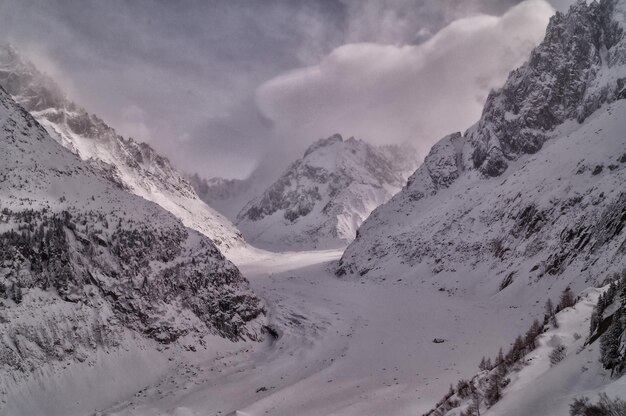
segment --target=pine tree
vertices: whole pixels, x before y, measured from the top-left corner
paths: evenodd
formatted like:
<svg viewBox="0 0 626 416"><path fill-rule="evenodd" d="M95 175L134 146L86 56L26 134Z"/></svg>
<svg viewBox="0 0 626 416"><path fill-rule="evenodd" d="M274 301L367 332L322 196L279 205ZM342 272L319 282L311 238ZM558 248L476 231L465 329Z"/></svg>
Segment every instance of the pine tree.
<svg viewBox="0 0 626 416"><path fill-rule="evenodd" d="M456 389L458 397L462 399L466 399L469 395L471 393L470 382L470 381L462 379L458 381Z"/></svg>
<svg viewBox="0 0 626 416"><path fill-rule="evenodd" d="M601 355L600 360L604 368L611 371L611 375L613 375L617 367L624 363L620 353L620 340L623 330L621 319L621 311L619 310L612 316L612 323L600 339L600 347Z"/></svg>
<svg viewBox="0 0 626 416"><path fill-rule="evenodd" d="M23 297L22 295L22 291L21 287L17 284L13 282L12 289L12 298L14 302L18 304L22 302Z"/></svg>
<svg viewBox="0 0 626 416"><path fill-rule="evenodd" d="M448 399L454 395L456 393L453 385L451 384L450 384L448 392L445 396L446 399Z"/></svg>
<svg viewBox="0 0 626 416"><path fill-rule="evenodd" d="M505 376L508 370L505 360L502 348L500 348L500 349L497 356L495 360L495 366L497 374L502 378Z"/></svg>
<svg viewBox="0 0 626 416"><path fill-rule="evenodd" d="M498 374L494 374L489 378L488 385L485 392L485 399L488 406L491 406L501 399L500 378Z"/></svg>
<svg viewBox="0 0 626 416"><path fill-rule="evenodd" d="M472 401L469 408L467 409L470 410L471 408L472 413L470 413L474 416L480 416L480 397L479 393L475 390Z"/></svg>
<svg viewBox="0 0 626 416"><path fill-rule="evenodd" d="M618 295L621 305L626 305L626 274L625 272L621 279L619 284Z"/></svg>
<svg viewBox="0 0 626 416"><path fill-rule="evenodd" d="M562 310L568 307L573 307L576 303L576 301L572 291L570 287L568 285L561 295L559 303L559 309Z"/></svg>
<svg viewBox="0 0 626 416"><path fill-rule="evenodd" d="M544 319L544 324L546 324L550 323L556 328L558 328L558 322L556 318L556 312L553 303L551 299L547 299L545 306Z"/></svg>
<svg viewBox="0 0 626 416"><path fill-rule="evenodd" d="M497 356L495 360L495 364L496 366L500 366L504 361L504 357L502 348L500 348Z"/></svg>
<svg viewBox="0 0 626 416"><path fill-rule="evenodd" d="M536 348L536 338L541 334L543 330L543 326L540 324L539 320L535 319L525 335L525 343L527 348L532 351Z"/></svg>
<svg viewBox="0 0 626 416"><path fill-rule="evenodd" d="M594 306L593 311L590 318L590 323L589 334L592 335L598 327L600 323L601 318L598 312L598 305Z"/></svg>
<svg viewBox="0 0 626 416"><path fill-rule="evenodd" d="M515 340L511 348L506 356L506 360L509 365L513 364L520 360L524 356L525 350L524 341L522 337L518 336Z"/></svg>

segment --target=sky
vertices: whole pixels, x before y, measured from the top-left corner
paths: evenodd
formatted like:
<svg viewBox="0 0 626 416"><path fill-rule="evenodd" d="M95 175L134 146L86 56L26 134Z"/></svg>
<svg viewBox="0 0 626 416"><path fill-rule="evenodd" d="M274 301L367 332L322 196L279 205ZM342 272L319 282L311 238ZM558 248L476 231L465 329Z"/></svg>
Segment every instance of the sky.
<svg viewBox="0 0 626 416"><path fill-rule="evenodd" d="M556 8L563 9L571 0L375 0L213 0L209 1L123 0L0 0L0 40L14 44L42 70L56 80L71 99L125 135L151 144L184 171L208 177L217 176L243 178L254 172L281 170L315 140L336 133L361 138L374 144L411 143L423 154L446 133L465 129L477 120L489 90L503 84L509 71L523 63L532 49L542 38L549 18Z"/></svg>

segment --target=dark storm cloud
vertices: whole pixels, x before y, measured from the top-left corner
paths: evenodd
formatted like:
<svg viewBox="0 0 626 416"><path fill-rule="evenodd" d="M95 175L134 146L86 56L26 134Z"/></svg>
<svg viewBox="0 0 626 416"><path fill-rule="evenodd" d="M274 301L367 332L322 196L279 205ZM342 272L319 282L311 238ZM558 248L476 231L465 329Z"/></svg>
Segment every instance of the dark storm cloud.
<svg viewBox="0 0 626 416"><path fill-rule="evenodd" d="M260 116L255 99L258 87L291 69L316 65L336 48L347 43L364 42L397 45L413 45L425 41L451 21L476 13L501 14L520 1L494 0L398 0L389 2L361 0L278 0L256 1L233 0L199 1L124 1L0 0L0 37L16 45L59 82L72 98L89 111L97 113L122 133L150 142L184 169L210 175L241 176L247 174L263 156L275 154L287 144L297 150L316 139L315 132L294 131L292 138L276 137L275 120Z"/></svg>

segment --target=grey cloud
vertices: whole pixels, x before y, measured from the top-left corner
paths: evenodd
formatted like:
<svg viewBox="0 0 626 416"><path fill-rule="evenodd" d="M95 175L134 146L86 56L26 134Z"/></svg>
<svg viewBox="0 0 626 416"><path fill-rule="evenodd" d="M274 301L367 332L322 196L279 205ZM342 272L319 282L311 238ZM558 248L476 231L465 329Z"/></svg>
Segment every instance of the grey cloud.
<svg viewBox="0 0 626 416"><path fill-rule="evenodd" d="M380 144L411 142L425 155L432 143L447 133L467 128L478 119L488 92L503 83L509 71L524 62L530 51L542 38L547 22L554 11L549 4L541 0L529 0L511 9L501 17L480 15L456 20L423 44L398 46L373 43L361 43L344 45L334 50L317 65L290 72L268 81L258 89L258 101L263 114L274 122L276 134L287 140L308 135L323 137L338 131L345 135L354 135L367 141Z"/></svg>
<svg viewBox="0 0 626 416"><path fill-rule="evenodd" d="M174 2L139 0L77 1L51 0L0 0L0 37L17 45L55 78L76 102L99 115L122 133L148 141L185 170L195 170L206 176L219 175L239 177L248 173L263 160L271 160L277 166L288 161L272 157L294 143L293 152L317 138L318 131L294 131L286 138L277 134L272 121L260 115L255 100L255 90L265 82L295 68L317 64L340 45L361 42L384 45L417 45L457 18L478 13L502 14L518 0L318 0L273 0L261 1L227 0Z"/></svg>

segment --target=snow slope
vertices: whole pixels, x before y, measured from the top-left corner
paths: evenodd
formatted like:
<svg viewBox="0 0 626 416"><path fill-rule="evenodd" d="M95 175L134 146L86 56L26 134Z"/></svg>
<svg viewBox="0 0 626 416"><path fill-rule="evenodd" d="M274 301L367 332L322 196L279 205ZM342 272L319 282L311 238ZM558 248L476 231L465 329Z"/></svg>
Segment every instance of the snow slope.
<svg viewBox="0 0 626 416"><path fill-rule="evenodd" d="M547 300L571 283L576 291L624 266L624 230L626 206L624 191L626 101L621 99L621 32L604 31L604 27L620 28L621 22L607 26L607 16L622 17L623 4L603 1L601 6L578 3L570 15L554 18L547 39L526 68L513 74L508 87L492 95L483 120L465 135L451 135L437 145L400 194L371 215L341 260L339 272L365 278L335 279L337 250L305 253L255 253L240 263L254 290L267 301L271 330L263 343L220 344L214 339L206 342L207 350L198 349L199 341L181 340L162 354L142 337L135 343L128 327L119 327L125 348L116 351L124 360L97 356L88 362L109 380L115 379L121 387L106 397L94 397L92 386L101 382L73 361L69 369L56 368L55 373L69 376L2 386L9 394L5 415L40 414L50 398L50 415L88 414L92 412L122 416L175 415L418 415L430 409L453 382L472 375L482 355L494 356L498 347L526 329ZM595 351L579 350L573 332L585 327L589 309L589 299L559 317L562 326L542 339L532 364L522 370L492 414L562 414L573 392L595 392L605 388L612 396L624 391L622 380L608 385L597 368ZM4 284L11 323L33 314L19 306L31 304L54 317L44 306L47 298L35 289L23 293L15 288L16 272ZM302 187L287 188L295 192L280 217L302 214L321 189L312 174ZM544 357L554 337L568 344L570 355L558 366L547 370ZM312 172L331 171L335 168L334 150L311 162ZM552 93L584 79L583 95L575 88L567 102L551 101ZM33 178L21 179L19 168L11 171L11 190L29 189ZM54 184L74 206L71 191L83 189L63 176L64 181ZM165 226L176 219L144 200L152 209ZM155 369L143 377L139 357L155 362ZM274 236L288 242L279 221L269 224ZM91 317L64 302L77 317L69 322L87 322ZM21 200L16 196L12 204L41 204L33 196ZM281 206L282 190L275 201L267 192L268 207ZM51 350L74 355L70 346L60 344ZM563 60L553 57L566 49L576 55ZM51 200L62 202L58 191L53 189ZM87 329L70 327L62 335ZM83 224L73 228L89 236ZM39 154L26 146L23 155ZM188 357L185 347L200 350ZM525 138L517 148L511 138ZM159 258L149 263L160 271ZM553 402L548 391L559 396ZM60 292L73 297L75 291Z"/></svg>
<svg viewBox="0 0 626 416"><path fill-rule="evenodd" d="M129 370L123 367L135 359L141 350L152 351L153 362L136 360L133 373L125 376L127 381L95 398L85 384L75 387L96 401L110 399L125 388L147 381L167 365L168 355L157 354L162 349L201 351L224 340L260 339L264 313L262 302L250 291L246 280L207 237L184 226L181 221L158 205L122 190L100 175L99 170L81 160L56 142L36 120L0 88L0 414L64 414L76 404L77 414L84 413L86 403L76 398L68 401L50 400L50 413L37 407L46 405L47 393L63 391L58 383L64 380L70 385L77 382L69 374L84 374L92 385L107 382L105 377L119 377ZM99 377L92 368L103 369Z"/></svg>
<svg viewBox="0 0 626 416"><path fill-rule="evenodd" d="M485 352L495 354L502 339L511 339L530 324L533 317L522 308L511 308L496 301L481 299L469 293L454 295L442 289L436 280L389 282L383 285L339 280L333 276L332 267L342 253L336 249L317 252L266 253L241 265L241 270L250 280L253 289L267 301L269 323L279 335L277 339L268 338L262 343L241 343L238 349L170 373L158 382L129 393L128 399L99 410L113 416L198 415L242 415L305 416L336 415L347 416L420 414L432 407L452 382L475 372L476 363ZM434 338L446 339L442 344L433 343Z"/></svg>
<svg viewBox="0 0 626 416"><path fill-rule="evenodd" d="M13 47L4 44L0 49L0 85L4 88L45 127L51 136L65 147L96 168L113 182L133 193L158 204L179 218L186 226L194 229L209 237L224 253L234 248L240 249L245 246L242 236L232 223L201 200L187 180L174 168L168 160L154 151L148 144L135 142L132 138L124 139L95 115L88 113L74 103L68 100L55 82L37 70L33 64L21 58Z"/></svg>
<svg viewBox="0 0 626 416"><path fill-rule="evenodd" d="M626 393L626 377L611 377L611 373L603 368L600 361L600 342L596 339L591 340L590 327L590 319L601 294L606 292L609 286L599 288L588 288L578 295L575 306L565 308L556 315L556 326L551 323L544 325L541 332L533 342L535 347L514 363L503 362L500 366L507 366L509 370L504 370L498 366L482 370L472 377L465 379L468 387L458 388L463 384L453 384L454 388L451 395L447 394L441 405L428 414L432 416L457 415L462 411L469 412L469 408L476 403L476 397L480 397L479 405L480 413L489 416L503 415L512 416L541 415L550 416L565 415L569 414L569 408L574 399L591 396L592 402L596 402L598 393L607 393L611 398L618 397L623 398ZM487 401L489 386L494 384L494 380L507 386L500 389L501 397L491 407ZM558 347L563 352L559 361L550 357ZM469 386L473 386L476 394L472 394Z"/></svg>
<svg viewBox="0 0 626 416"><path fill-rule="evenodd" d="M237 225L243 232L247 240L259 247L276 250L289 249L335 248L344 246L355 237L357 228L372 210L387 200L403 186L409 173L417 165L417 154L408 147L403 152L392 148L377 148L354 138L344 140L339 134L318 141L308 148L303 157L295 162L259 197L249 202L238 215Z"/></svg>
<svg viewBox="0 0 626 416"><path fill-rule="evenodd" d="M603 1L599 4L576 3L567 15L557 14L551 21L544 41L533 53L528 63L512 73L504 87L490 95L480 121L463 135L457 133L446 137L436 144L404 189L389 202L373 212L359 230L359 234L343 255L337 274L360 276L371 280L391 276L408 277L439 274L442 280L468 280L472 274L481 276L473 284L486 295L494 294L515 301L516 297L536 292L527 285L550 279L553 294L571 283L575 290L581 290L599 277L624 268L626 195L623 185L626 179L626 101L622 100L626 68L626 43L624 36L626 2Z"/></svg>
<svg viewBox="0 0 626 416"><path fill-rule="evenodd" d="M553 328L542 335L539 342L539 348L527 358L530 362L513 378L509 387L505 390L503 399L485 413L486 416L506 415L511 416L523 416L531 414L537 414L549 416L569 415L569 406L576 397L588 396L596 403L598 393L607 393L610 398L619 397L623 399L626 397L626 377L611 379L609 371L603 369L599 360L600 354L598 341L587 346L585 336L589 330L589 319L599 294L607 288L600 289L590 289L581 294L581 301L573 308L569 308L558 314L559 328ZM550 365L549 354L558 343L567 347L567 356L555 366Z"/></svg>

